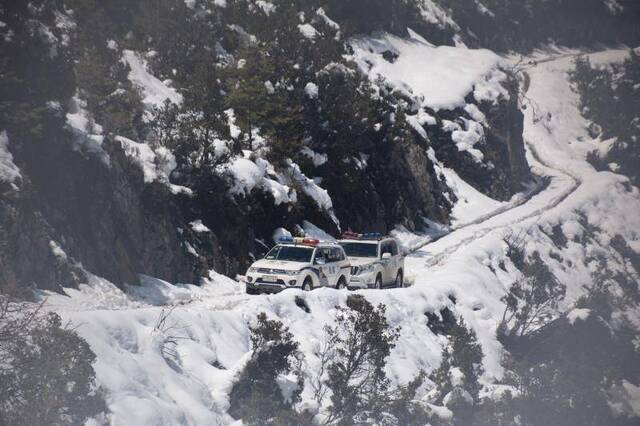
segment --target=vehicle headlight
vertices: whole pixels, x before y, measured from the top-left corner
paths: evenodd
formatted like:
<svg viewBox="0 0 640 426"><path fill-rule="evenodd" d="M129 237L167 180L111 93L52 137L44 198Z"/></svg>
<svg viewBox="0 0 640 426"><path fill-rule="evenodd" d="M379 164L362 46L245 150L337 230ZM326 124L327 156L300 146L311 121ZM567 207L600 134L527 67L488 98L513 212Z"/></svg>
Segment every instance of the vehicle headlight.
<svg viewBox="0 0 640 426"><path fill-rule="evenodd" d="M257 271L257 268L253 267L249 267L248 272L252 273Z"/></svg>
<svg viewBox="0 0 640 426"><path fill-rule="evenodd" d="M368 273L373 271L374 267L373 263L368 265L364 265L360 266L360 269L359 274Z"/></svg>
<svg viewBox="0 0 640 426"><path fill-rule="evenodd" d="M283 271L285 275L292 276L296 276L300 273L299 269L298 271L290 270L286 270L284 271Z"/></svg>

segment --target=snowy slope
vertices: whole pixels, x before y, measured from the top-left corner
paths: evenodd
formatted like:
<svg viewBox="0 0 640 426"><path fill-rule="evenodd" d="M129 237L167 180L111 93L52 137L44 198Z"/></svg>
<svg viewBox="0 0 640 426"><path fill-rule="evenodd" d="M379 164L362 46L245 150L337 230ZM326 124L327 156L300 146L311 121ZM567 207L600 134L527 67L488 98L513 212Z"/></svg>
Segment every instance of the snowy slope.
<svg viewBox="0 0 640 426"><path fill-rule="evenodd" d="M423 105L435 109L452 109L465 106L465 96L472 91L476 100L496 100L499 95L506 92L499 84L505 76L498 68L501 60L499 56L487 49L469 49L462 47L434 46L422 39L404 39L388 34L383 34L378 37L365 37L352 40L350 44L354 50L354 58L362 70L369 74L371 80L375 81L378 76L383 76L400 90L408 90L412 93L423 98ZM380 56L385 52L390 52L397 55L397 59L389 61Z"/></svg>
<svg viewBox="0 0 640 426"><path fill-rule="evenodd" d="M461 181L457 191L493 214L476 224L471 214L458 209L461 219L472 221L407 257L407 277L414 283L411 288L361 292L371 303L386 303L389 323L403 328L387 368L394 382L405 383L421 368L428 372L439 366L441 349L446 340L433 334L426 325L424 314L449 307L474 329L483 348L485 373L483 382L489 384L502 376L501 356L502 349L494 334L504 308L500 299L518 275L507 256L502 238L509 232L526 233L527 251L538 250L557 276L568 288L565 306L570 306L583 291L591 270L585 259L589 251L606 250L609 238L621 232L636 250L640 250L640 217L629 212L640 211L640 197L636 188L630 190L624 177L608 172L596 172L585 160L586 152L598 143L589 139L584 120L580 117L576 95L571 91L566 72L571 67L571 57L559 57L522 70L530 76L530 84L523 102L528 159L536 174L550 178L549 184L520 203L501 205L478 197ZM147 278L142 286L125 294L98 277L78 290L67 290L69 297L49 294L47 305L78 326L78 330L97 354L96 370L99 383L107 389L113 424L228 424L232 420L227 414L227 395L236 372L243 367L249 351L248 326L262 310L290 328L305 354L307 380L316 374L322 326L332 321L336 305L343 305L349 292L323 289L307 293L292 290L275 296L245 296L239 284L214 273L204 287L174 286ZM549 255L556 248L547 234L558 223L569 241L560 261ZM602 230L597 241L584 247L577 237L584 232L581 216ZM159 317L170 306L175 306L168 322L176 326L168 331L153 330ZM591 55L595 61L619 61L622 51L609 51ZM171 336L178 337L173 356L162 356L162 344ZM308 314L294 304L294 295L303 296L311 310ZM410 245L415 237L404 233L406 245ZM304 404L312 404L309 393L303 394Z"/></svg>

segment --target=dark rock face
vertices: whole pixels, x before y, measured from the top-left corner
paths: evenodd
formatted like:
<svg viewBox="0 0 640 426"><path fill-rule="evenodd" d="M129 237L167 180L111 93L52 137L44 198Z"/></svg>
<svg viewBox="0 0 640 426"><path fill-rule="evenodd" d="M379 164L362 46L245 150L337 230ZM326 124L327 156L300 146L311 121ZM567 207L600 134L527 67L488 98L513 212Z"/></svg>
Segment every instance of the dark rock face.
<svg viewBox="0 0 640 426"><path fill-rule="evenodd" d="M476 162L470 154L460 153L451 139L451 133L442 130L440 120L445 119L459 122L461 117L465 116L465 111L459 108L451 111L443 111L438 114L439 121L438 126L427 128L428 133L433 143L437 157L446 166L454 169L463 180L481 192L495 199L504 201L523 189L523 184L531 179L530 169L526 160L523 137L523 115L518 106L518 82L511 76L504 85L510 94L508 99L501 98L496 105L486 102L477 105L486 117L487 122L484 139L475 145L485 154L482 163ZM471 96L467 96L467 103L475 103Z"/></svg>
<svg viewBox="0 0 640 426"><path fill-rule="evenodd" d="M427 218L447 224L451 206L444 194L451 192L443 181L436 174L432 163L427 156L425 145L416 143L413 139L386 144L379 153L372 154L365 169L344 174L342 179L327 188L332 197L337 216L343 230L350 228L366 232L386 232L398 224L404 224L408 229L421 230L426 226L421 218Z"/></svg>
<svg viewBox="0 0 640 426"><path fill-rule="evenodd" d="M83 268L116 283L137 283L137 274L143 273L173 282L197 282L213 265L220 271L228 272L229 268L219 250L219 245L214 233L196 234L190 229L182 210L183 197L172 194L165 185L158 183L144 184L141 170L114 144L105 142L111 160L109 168L96 157L86 157L73 149L67 141L51 142L25 150L19 160L26 178L23 188L0 201L0 211L3 227L3 279L48 289L57 289L61 286L72 286L86 279ZM185 240L194 241L194 245L209 248L197 257L187 251ZM52 246L55 242L66 255L55 255Z"/></svg>

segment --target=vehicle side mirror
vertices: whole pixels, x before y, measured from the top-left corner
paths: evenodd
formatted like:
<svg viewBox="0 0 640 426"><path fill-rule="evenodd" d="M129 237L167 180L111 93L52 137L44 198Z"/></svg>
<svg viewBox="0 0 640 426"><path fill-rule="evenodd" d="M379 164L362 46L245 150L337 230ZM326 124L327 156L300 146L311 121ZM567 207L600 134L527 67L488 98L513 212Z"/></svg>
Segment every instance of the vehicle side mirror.
<svg viewBox="0 0 640 426"><path fill-rule="evenodd" d="M383 253L381 258L384 259L388 259L392 257L392 254L390 252L387 252Z"/></svg>
<svg viewBox="0 0 640 426"><path fill-rule="evenodd" d="M325 258L321 257L315 259L315 263L318 265L325 265L326 263L326 262Z"/></svg>

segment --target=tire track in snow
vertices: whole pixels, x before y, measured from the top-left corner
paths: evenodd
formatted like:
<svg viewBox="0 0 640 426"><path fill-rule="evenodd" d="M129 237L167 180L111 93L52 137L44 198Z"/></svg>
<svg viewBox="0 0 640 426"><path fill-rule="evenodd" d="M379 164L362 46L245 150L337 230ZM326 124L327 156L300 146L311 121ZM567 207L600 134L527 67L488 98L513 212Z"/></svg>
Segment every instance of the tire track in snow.
<svg viewBox="0 0 640 426"><path fill-rule="evenodd" d="M462 247L485 236L491 232L503 229L506 229L536 217L540 217L544 213L554 208L560 204L575 192L581 186L581 181L570 175L560 171L553 169L563 174L571 180L571 185L554 198L551 202L544 207L535 210L510 222L494 226L483 228L476 231L470 236L459 241L426 261L426 266L435 266L443 262L449 256ZM442 236L422 247L424 248L442 238L453 235L455 231ZM537 156L533 154L535 148L528 142L526 142L528 148L532 150L532 155ZM500 214L508 213L517 207L514 207ZM553 179L553 177L547 176L543 176L543 178ZM552 168L542 163L545 167ZM498 216L494 214L491 218Z"/></svg>
<svg viewBox="0 0 640 426"><path fill-rule="evenodd" d="M556 174L542 174L537 177L547 184L524 198L521 202L511 206L505 206L495 211L456 228L447 233L441 235L410 251L410 255L420 251L439 240L450 237L471 226L477 225L507 213L527 203L538 194L548 189L552 181L558 181L558 174L570 180L570 185L543 207L539 208L513 220L499 225L486 227L478 230L468 237L464 238L456 243L428 259L425 263L427 267L439 265L452 254L462 247L485 236L491 232L511 227L536 217L541 217L543 213L552 210L573 194L582 184L582 178L570 172L556 168L543 159L536 147L530 140L524 140L528 152L537 164L529 164L533 167L541 167L552 171ZM514 71L522 76L524 81L531 80L525 69L534 67L542 63L546 63L581 55L585 53L576 53L550 57L538 60L533 63L529 63L517 69L514 66ZM536 112L535 102L526 96L527 87L520 95L524 106L532 107L534 121L541 119Z"/></svg>

